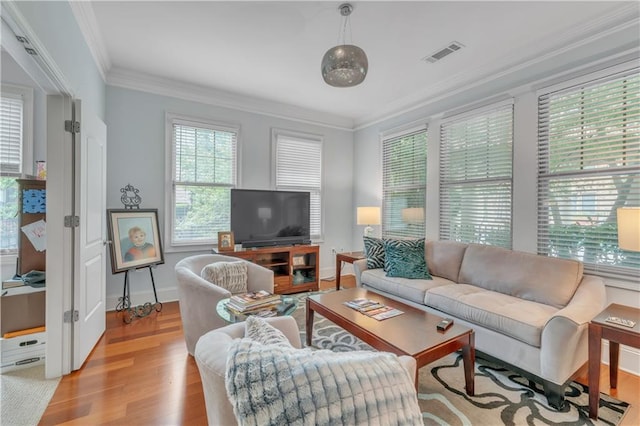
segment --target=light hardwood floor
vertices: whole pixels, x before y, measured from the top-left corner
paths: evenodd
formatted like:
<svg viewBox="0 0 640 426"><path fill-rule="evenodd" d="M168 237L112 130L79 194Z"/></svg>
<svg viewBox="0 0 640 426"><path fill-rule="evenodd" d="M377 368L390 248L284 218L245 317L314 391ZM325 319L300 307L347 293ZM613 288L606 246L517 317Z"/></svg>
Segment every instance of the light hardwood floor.
<svg viewBox="0 0 640 426"><path fill-rule="evenodd" d="M111 312L107 313L107 330L81 370L63 377L41 420L41 425L182 425L206 425L207 421L200 378L194 359L188 355L183 338L178 302L164 303L162 312L124 324L120 313ZM633 405L623 420L622 425L640 425L640 378L620 371L618 390L612 390L610 394ZM601 383L604 392L608 392L608 370L603 366ZM341 282L344 287L354 287L353 276L343 276ZM321 288L335 288L335 281L322 281Z"/></svg>

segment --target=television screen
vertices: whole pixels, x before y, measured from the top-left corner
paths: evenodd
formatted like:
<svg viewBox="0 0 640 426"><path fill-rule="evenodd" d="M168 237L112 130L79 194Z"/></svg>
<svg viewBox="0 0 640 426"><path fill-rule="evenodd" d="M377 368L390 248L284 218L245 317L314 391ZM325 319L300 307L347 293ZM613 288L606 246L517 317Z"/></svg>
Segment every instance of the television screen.
<svg viewBox="0 0 640 426"><path fill-rule="evenodd" d="M234 234L234 241L246 247L254 247L310 243L310 192L305 192L235 189L231 189L231 229Z"/></svg>

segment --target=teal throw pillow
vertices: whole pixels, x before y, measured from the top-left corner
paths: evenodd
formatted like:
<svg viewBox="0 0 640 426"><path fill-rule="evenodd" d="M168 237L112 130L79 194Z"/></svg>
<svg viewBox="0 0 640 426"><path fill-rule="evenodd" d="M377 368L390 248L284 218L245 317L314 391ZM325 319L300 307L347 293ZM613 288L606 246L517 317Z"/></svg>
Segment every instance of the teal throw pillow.
<svg viewBox="0 0 640 426"><path fill-rule="evenodd" d="M384 240L385 260L385 269L387 277L400 277L412 279L433 279L429 273L425 258L425 239L411 240Z"/></svg>
<svg viewBox="0 0 640 426"><path fill-rule="evenodd" d="M364 246L365 256L367 260L367 269L375 269L384 268L385 264L385 253L383 239L372 237L364 236Z"/></svg>

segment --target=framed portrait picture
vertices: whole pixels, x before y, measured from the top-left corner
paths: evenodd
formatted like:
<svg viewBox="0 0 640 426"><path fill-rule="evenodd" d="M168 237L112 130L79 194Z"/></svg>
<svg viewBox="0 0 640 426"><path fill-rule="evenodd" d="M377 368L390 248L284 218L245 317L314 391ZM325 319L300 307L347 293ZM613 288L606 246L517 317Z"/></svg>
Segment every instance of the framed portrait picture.
<svg viewBox="0 0 640 426"><path fill-rule="evenodd" d="M111 242L111 264L113 274L133 269L164 263L163 254L158 222L157 209L108 209L107 215L109 235Z"/></svg>
<svg viewBox="0 0 640 426"><path fill-rule="evenodd" d="M218 232L218 252L229 251L234 251L234 237L233 232L229 231L222 232Z"/></svg>
<svg viewBox="0 0 640 426"><path fill-rule="evenodd" d="M305 258L304 255L296 255L298 256L293 256L292 259L293 266L306 266Z"/></svg>

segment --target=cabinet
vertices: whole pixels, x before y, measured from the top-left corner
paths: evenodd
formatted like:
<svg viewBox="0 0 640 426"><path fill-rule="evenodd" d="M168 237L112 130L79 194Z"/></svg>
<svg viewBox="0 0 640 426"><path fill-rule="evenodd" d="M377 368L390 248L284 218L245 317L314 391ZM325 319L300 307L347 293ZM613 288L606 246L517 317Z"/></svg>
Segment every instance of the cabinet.
<svg viewBox="0 0 640 426"><path fill-rule="evenodd" d="M319 287L319 247L315 245L300 245L298 246L290 246L246 249L237 251L221 252L220 254L241 258L272 270L274 274L274 293L285 294L307 291L317 291Z"/></svg>

